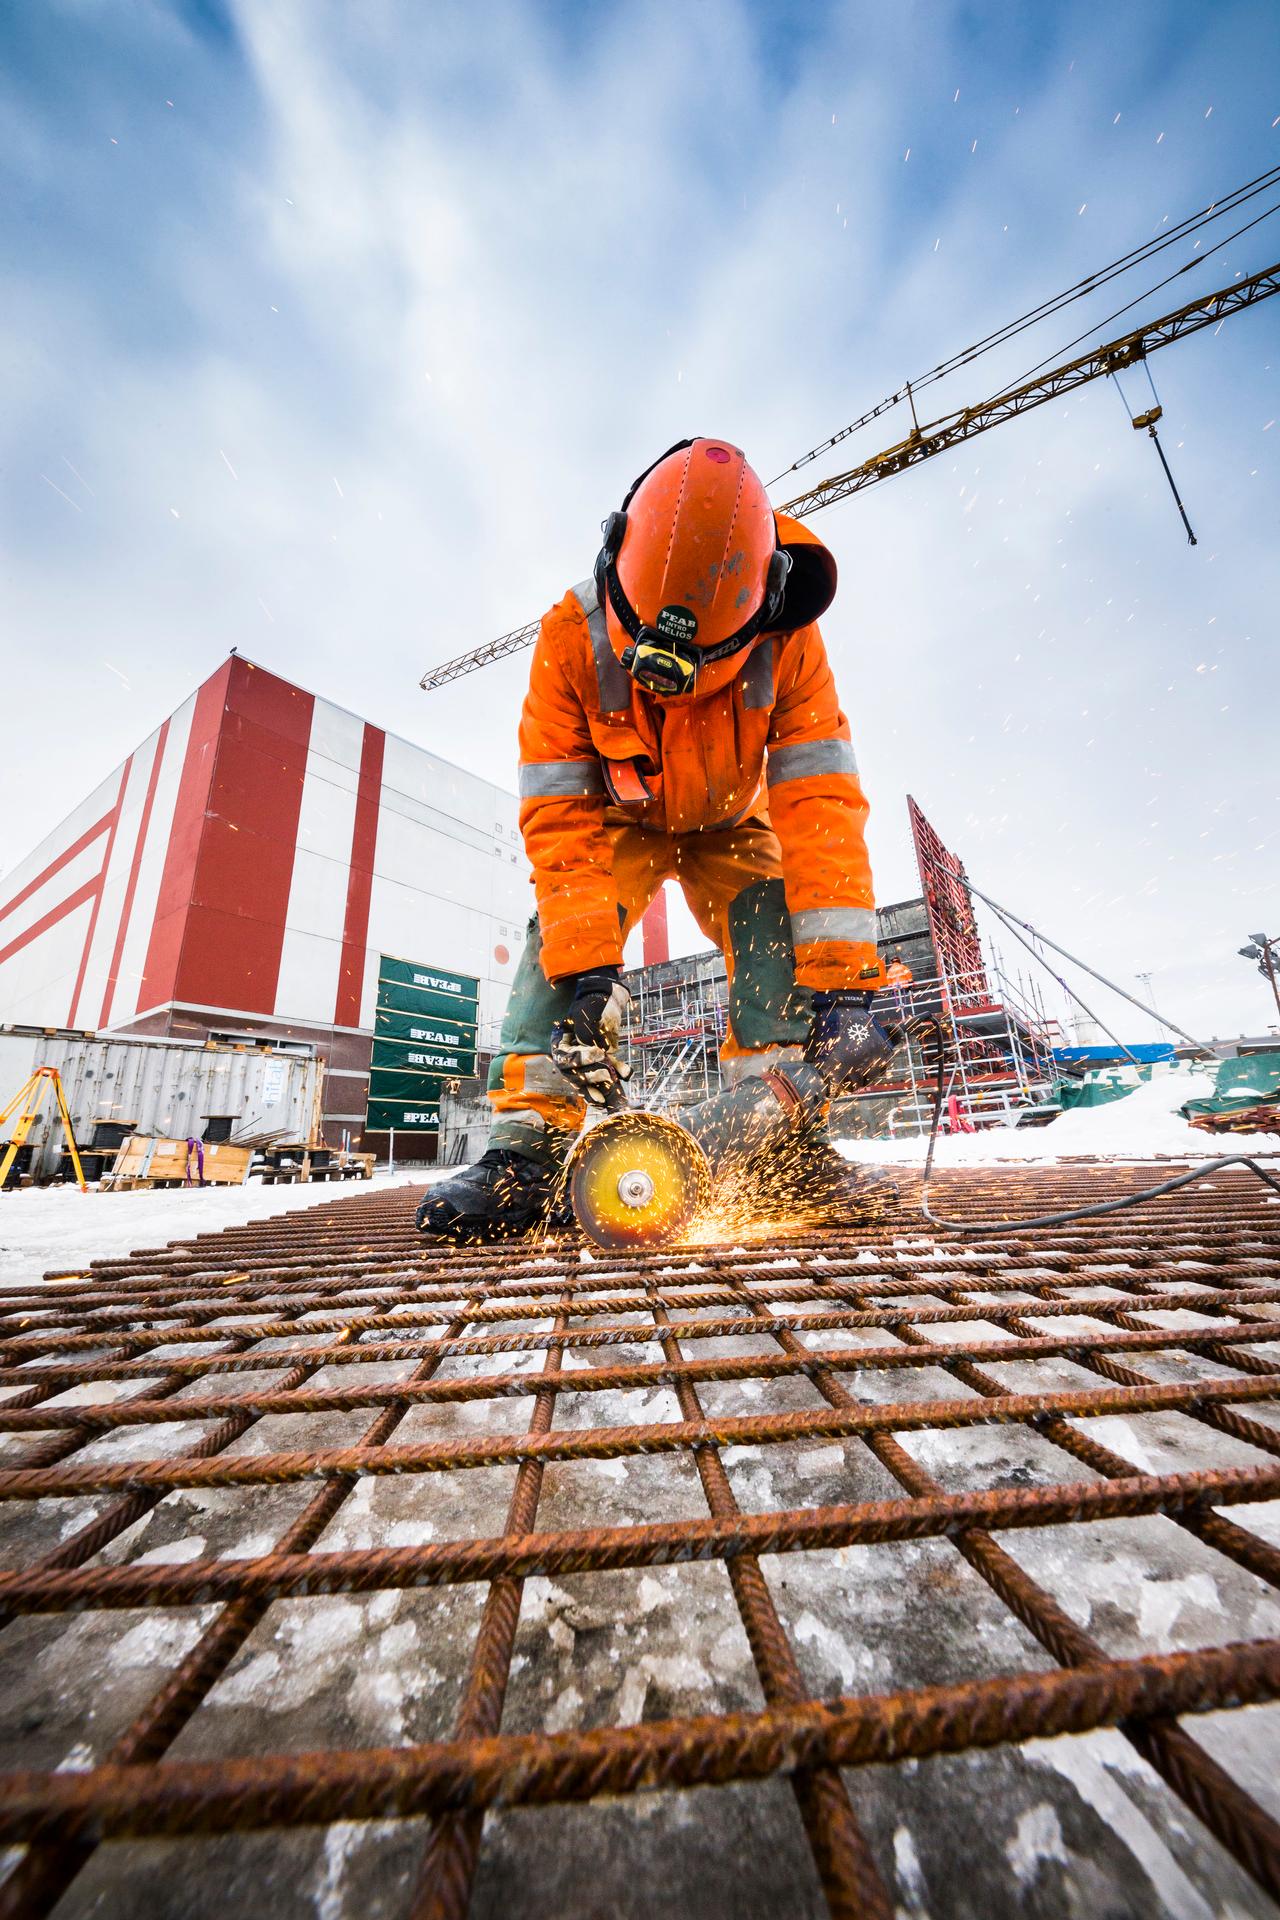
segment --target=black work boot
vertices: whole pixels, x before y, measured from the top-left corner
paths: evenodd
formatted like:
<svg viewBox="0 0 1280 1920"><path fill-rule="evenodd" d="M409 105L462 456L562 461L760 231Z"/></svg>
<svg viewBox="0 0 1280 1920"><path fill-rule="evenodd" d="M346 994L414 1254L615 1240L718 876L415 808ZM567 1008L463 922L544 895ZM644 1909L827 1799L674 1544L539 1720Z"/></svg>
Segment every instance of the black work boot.
<svg viewBox="0 0 1280 1920"><path fill-rule="evenodd" d="M491 1146L477 1162L430 1189L417 1210L416 1223L421 1232L460 1244L480 1244L527 1233L550 1218L560 1180L560 1166L553 1158L537 1159L505 1146Z"/></svg>
<svg viewBox="0 0 1280 1920"><path fill-rule="evenodd" d="M764 1216L816 1225L863 1225L895 1213L900 1202L897 1183L883 1167L846 1160L822 1130L797 1133L756 1158L749 1169L752 1201Z"/></svg>

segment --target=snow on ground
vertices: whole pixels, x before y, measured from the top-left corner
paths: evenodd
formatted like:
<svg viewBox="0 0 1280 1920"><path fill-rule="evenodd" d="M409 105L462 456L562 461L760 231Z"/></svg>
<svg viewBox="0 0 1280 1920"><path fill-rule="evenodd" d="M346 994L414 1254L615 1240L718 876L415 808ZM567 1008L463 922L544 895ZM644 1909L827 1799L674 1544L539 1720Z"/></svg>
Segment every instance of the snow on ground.
<svg viewBox="0 0 1280 1920"><path fill-rule="evenodd" d="M1177 1110L1189 1100L1209 1098L1214 1092L1214 1073L1186 1066L1159 1074L1124 1097L1101 1107L1070 1109L1045 1125L1017 1130L1000 1126L975 1134L941 1135L935 1159L936 1168L1004 1162L1044 1163L1067 1157L1093 1157L1132 1160L1168 1159L1197 1160L1232 1154L1280 1154L1280 1134L1213 1134L1192 1128ZM914 1138L894 1140L840 1140L841 1151L850 1159L906 1165L923 1163L927 1140Z"/></svg>
<svg viewBox="0 0 1280 1920"><path fill-rule="evenodd" d="M242 1187L105 1192L92 1188L85 1194L71 1184L4 1192L0 1197L0 1282L38 1279L48 1270L73 1269L97 1257L119 1257L138 1249L162 1247L173 1241L400 1184L419 1184L438 1175L424 1168L376 1174L371 1182L321 1182L266 1187L259 1180Z"/></svg>

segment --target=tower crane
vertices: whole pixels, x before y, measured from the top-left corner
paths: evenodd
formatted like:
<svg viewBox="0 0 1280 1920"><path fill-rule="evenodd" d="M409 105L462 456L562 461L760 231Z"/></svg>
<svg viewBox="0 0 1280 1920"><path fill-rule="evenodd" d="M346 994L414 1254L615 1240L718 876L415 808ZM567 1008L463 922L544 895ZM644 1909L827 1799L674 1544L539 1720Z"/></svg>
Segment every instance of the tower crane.
<svg viewBox="0 0 1280 1920"><path fill-rule="evenodd" d="M1280 292L1280 262L1180 308L973 406L950 412L922 427L915 423L907 437L852 468L819 481L783 505L781 510L799 520L895 475L984 432L1089 383L1146 362L1151 354ZM426 672L420 683L424 690L433 691L468 673L535 643L541 623L535 620ZM1173 481L1154 429L1161 412L1158 404L1133 419L1134 428L1149 431L1173 488ZM1175 487L1174 494L1192 545L1195 539Z"/></svg>

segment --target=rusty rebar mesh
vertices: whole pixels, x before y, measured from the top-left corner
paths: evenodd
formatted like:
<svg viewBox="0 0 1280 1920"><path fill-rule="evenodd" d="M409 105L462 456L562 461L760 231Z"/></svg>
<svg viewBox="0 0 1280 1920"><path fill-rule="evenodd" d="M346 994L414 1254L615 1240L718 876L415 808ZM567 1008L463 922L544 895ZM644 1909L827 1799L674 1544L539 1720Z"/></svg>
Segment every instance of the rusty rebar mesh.
<svg viewBox="0 0 1280 1920"><path fill-rule="evenodd" d="M926 1233L912 1209L866 1230L772 1229L757 1240L615 1259L564 1240L466 1252L421 1244L411 1188L341 1201L0 1292L0 1683L7 1704L0 1843L10 1848L0 1914L293 1915L718 1914L1269 1913L1280 1890L1280 1607L1280 1202L1246 1174L1225 1174L1132 1212L1029 1235L1015 1217L1117 1196L1151 1182L1150 1167L1083 1166L945 1174L937 1184L947 1213L1014 1218L979 1242Z"/></svg>

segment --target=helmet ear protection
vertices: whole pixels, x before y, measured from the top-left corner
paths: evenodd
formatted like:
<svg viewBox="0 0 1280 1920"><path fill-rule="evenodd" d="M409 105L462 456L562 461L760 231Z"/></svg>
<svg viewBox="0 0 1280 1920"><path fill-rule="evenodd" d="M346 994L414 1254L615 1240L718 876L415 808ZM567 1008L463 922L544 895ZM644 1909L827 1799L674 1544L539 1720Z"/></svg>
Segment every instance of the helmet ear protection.
<svg viewBox="0 0 1280 1920"><path fill-rule="evenodd" d="M621 509L610 513L602 525L603 542L595 564L595 581L601 605L607 600L630 642L620 658L626 671L649 691L669 697L693 692L699 668L727 658L749 646L762 632L778 624L793 556L777 546L768 564L764 599L758 609L736 632L712 646L698 648L688 633L679 630L673 609L662 609L655 626L645 625L627 598L618 576L616 563L627 528L627 511L642 482L671 455L695 444L686 438L665 451L630 486Z"/></svg>

